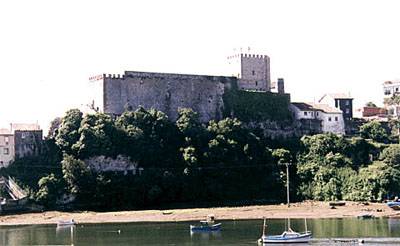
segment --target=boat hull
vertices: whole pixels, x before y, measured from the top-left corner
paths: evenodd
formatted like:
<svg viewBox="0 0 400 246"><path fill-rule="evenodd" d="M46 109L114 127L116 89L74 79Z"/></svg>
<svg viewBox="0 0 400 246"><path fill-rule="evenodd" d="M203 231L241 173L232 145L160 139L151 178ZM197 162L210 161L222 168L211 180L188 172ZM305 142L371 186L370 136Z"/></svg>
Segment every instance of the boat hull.
<svg viewBox="0 0 400 246"><path fill-rule="evenodd" d="M269 243L267 244L274 243L278 244L293 243L307 243L312 239L312 235L311 233L307 233L305 234L300 234L299 236L289 237L282 237L281 235L275 236L263 236L261 239L262 243Z"/></svg>
<svg viewBox="0 0 400 246"><path fill-rule="evenodd" d="M400 202L388 202L387 205L388 206L392 209L395 210L400 210Z"/></svg>
<svg viewBox="0 0 400 246"><path fill-rule="evenodd" d="M190 225L190 228L191 232L206 232L217 231L221 230L221 223L217 223L219 224L209 225L204 225L198 226Z"/></svg>
<svg viewBox="0 0 400 246"><path fill-rule="evenodd" d="M65 227L72 226L76 225L76 222L73 220L69 220L67 221L58 221L57 226L58 227Z"/></svg>

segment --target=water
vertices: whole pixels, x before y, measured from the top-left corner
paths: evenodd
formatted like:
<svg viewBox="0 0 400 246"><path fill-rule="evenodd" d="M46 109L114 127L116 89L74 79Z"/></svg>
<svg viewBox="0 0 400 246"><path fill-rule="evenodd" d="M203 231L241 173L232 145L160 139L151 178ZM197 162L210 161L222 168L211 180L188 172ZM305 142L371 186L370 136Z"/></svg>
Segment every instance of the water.
<svg viewBox="0 0 400 246"><path fill-rule="evenodd" d="M263 220L246 220L244 221L222 221L222 231L218 233L204 233L190 234L188 226L194 222L162 223L136 223L114 224L87 224L77 225L72 231L70 227L56 229L55 225L21 226L0 226L0 245L18 246L23 245L71 245L71 240L76 245L104 246L115 245L257 245L256 240L261 236ZM400 219L377 218L364 220L358 219L307 219L308 229L312 231L315 240L311 245L353 245L348 243L333 243L329 238L367 238L367 245L400 245ZM267 234L280 234L285 228L286 220L268 220ZM291 219L291 226L294 230L304 231L304 220L295 220Z"/></svg>

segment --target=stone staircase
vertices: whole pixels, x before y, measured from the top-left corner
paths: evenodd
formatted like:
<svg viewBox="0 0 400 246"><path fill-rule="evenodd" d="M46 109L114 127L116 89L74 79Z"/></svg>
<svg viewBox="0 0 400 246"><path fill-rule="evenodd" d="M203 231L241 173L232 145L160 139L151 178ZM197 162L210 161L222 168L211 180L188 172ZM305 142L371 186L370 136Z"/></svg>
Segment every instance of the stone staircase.
<svg viewBox="0 0 400 246"><path fill-rule="evenodd" d="M3 176L1 177L0 178L0 186L1 186L5 187L7 192L13 200L20 200L26 198L27 196L26 192L20 187L16 183L10 176L7 178Z"/></svg>

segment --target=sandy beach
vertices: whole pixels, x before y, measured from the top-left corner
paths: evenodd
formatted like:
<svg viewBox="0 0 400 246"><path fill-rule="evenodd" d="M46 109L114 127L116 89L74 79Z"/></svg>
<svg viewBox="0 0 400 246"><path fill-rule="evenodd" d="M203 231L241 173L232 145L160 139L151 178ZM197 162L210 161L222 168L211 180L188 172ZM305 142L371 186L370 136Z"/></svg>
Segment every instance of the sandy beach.
<svg viewBox="0 0 400 246"><path fill-rule="evenodd" d="M330 207L328 202L303 202L301 203L292 203L289 209L286 205L272 205L232 207L185 209L157 210L128 211L110 212L94 212L90 211L66 212L51 211L39 213L30 213L15 215L6 215L0 216L0 225L21 225L44 224L55 224L58 220L73 219L79 223L103 223L136 222L164 222L187 221L195 221L203 219L209 214L214 214L218 220L235 220L250 219L275 218L337 218L356 217L362 214L371 214L377 217L387 217L400 216L400 211L395 211L389 208L384 203L371 203L366 205L361 203L353 202L346 202L346 206L337 206L333 209Z"/></svg>

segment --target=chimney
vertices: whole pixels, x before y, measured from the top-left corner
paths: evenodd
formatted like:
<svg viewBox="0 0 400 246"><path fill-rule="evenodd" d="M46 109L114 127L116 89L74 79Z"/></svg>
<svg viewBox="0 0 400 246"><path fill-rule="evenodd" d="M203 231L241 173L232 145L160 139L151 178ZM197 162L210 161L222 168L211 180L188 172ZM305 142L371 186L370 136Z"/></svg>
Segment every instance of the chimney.
<svg viewBox="0 0 400 246"><path fill-rule="evenodd" d="M284 79L282 78L278 78L277 85L278 90L278 94L283 94L285 93L284 86Z"/></svg>

